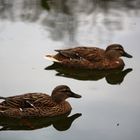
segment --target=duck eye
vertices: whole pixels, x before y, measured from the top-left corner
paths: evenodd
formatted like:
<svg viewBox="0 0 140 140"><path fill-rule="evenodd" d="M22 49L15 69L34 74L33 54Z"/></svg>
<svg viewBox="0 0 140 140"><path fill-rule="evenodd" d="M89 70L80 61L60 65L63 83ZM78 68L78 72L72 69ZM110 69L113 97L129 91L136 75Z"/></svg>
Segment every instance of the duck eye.
<svg viewBox="0 0 140 140"><path fill-rule="evenodd" d="M123 54L124 50L121 48L117 48L119 49L115 49L118 51L122 54Z"/></svg>

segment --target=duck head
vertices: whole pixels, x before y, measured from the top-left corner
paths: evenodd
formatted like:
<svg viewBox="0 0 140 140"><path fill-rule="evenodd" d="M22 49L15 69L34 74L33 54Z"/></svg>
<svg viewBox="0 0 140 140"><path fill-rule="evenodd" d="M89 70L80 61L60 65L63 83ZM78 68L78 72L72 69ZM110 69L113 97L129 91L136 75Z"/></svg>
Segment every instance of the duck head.
<svg viewBox="0 0 140 140"><path fill-rule="evenodd" d="M81 95L79 95L71 91L71 90L68 86L64 85L60 85L55 88L54 89L52 92L52 95L51 96L53 101L57 102L58 103L59 103L70 97L77 98L81 98Z"/></svg>
<svg viewBox="0 0 140 140"><path fill-rule="evenodd" d="M112 44L108 46L105 51L107 57L111 59L114 58L118 58L122 56L124 57L131 58L132 58L132 55L128 54L124 49L122 46L123 45L117 44Z"/></svg>

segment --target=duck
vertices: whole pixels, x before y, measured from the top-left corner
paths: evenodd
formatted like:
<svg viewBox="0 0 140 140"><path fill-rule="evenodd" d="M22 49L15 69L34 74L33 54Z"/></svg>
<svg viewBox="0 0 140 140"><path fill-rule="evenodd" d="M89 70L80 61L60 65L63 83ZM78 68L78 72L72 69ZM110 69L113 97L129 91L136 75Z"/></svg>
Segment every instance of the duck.
<svg viewBox="0 0 140 140"><path fill-rule="evenodd" d="M120 58L123 57L132 58L132 55L131 55L126 52L121 44L109 44L111 45L107 46L105 50L97 47L91 47L81 46L72 48L64 49L59 49L54 51L58 52L54 55L46 55L45 58L61 65L64 67L68 67L81 69L102 70L123 69L125 65L124 61Z"/></svg>
<svg viewBox="0 0 140 140"><path fill-rule="evenodd" d="M70 97L77 98L81 98L81 95L75 93L66 85L59 85L53 89L51 96L45 93L26 93L24 94L7 97L0 97L0 99L5 100L1 102L0 103L0 117L15 118L27 118L46 117L50 117L62 115L67 113L71 111L72 109L72 108L69 102L66 101L66 99Z"/></svg>

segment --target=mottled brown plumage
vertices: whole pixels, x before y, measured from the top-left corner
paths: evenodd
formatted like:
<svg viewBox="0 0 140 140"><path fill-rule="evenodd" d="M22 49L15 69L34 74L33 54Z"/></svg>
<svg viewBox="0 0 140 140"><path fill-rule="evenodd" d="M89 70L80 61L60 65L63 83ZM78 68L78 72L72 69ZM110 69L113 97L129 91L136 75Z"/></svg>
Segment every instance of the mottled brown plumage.
<svg viewBox="0 0 140 140"><path fill-rule="evenodd" d="M69 67L87 69L97 69L101 70L116 69L121 69L124 67L124 63L122 59L119 57L123 56L126 57L131 58L132 56L124 51L123 47L119 44L112 44L107 47L106 50L94 47L77 47L68 49L60 50L56 50L58 53L55 55L47 55L46 58L51 60L57 63L59 63L65 66Z"/></svg>
<svg viewBox="0 0 140 140"><path fill-rule="evenodd" d="M50 96L44 93L29 93L21 95L14 96L8 97L0 97L0 99L4 99L4 101L0 103L0 116L11 117L19 118L26 117L50 117L59 115L64 114L72 110L70 104L64 100L70 97L78 98L82 97L81 96L72 92L68 86L64 85L59 85L61 86L57 86L52 92L52 95Z"/></svg>

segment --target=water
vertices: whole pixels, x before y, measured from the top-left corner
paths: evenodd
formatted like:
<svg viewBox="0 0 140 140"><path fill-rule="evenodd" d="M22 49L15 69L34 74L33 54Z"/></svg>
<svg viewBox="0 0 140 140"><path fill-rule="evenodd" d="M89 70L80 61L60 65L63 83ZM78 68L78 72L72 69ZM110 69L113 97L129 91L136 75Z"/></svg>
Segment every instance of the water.
<svg viewBox="0 0 140 140"><path fill-rule="evenodd" d="M48 139L59 140L70 139L86 139L91 140L95 139L116 140L139 140L140 136L140 110L139 112L140 105L139 82L140 84L139 75L140 64L139 61L139 53L140 49L138 48L140 32L140 4L139 0L110 0L106 1L102 0L71 0L60 0L56 1L52 0L0 0L0 74L0 96L10 96L30 92L46 92L50 95L52 90L56 85L65 84L69 86L75 92L82 95L82 99L69 99L73 109L70 115L71 116L78 113L78 117L73 122L67 129L59 130L52 125L43 124L44 126L36 128L33 130L22 130L18 131L12 130L0 132L0 140L6 140L10 139L19 140L39 139L43 140ZM133 59L124 59L126 65L124 69L128 73L123 76L121 71L119 74L113 74L111 78L105 77L107 76L95 77L95 75L89 76L83 74L74 76L68 72L64 73L60 70L44 70L47 67L53 64L42 57L47 54L53 54L55 49L66 48L80 45L93 46L104 48L111 43L118 43L122 44L127 52L133 55ZM62 126L66 123L63 121Z"/></svg>

